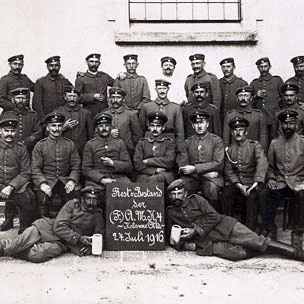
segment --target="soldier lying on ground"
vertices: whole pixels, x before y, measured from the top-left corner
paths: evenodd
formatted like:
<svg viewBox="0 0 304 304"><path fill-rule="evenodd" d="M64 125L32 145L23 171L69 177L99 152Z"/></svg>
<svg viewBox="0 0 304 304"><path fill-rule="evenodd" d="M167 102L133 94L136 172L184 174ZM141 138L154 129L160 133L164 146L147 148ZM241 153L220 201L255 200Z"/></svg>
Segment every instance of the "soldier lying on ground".
<svg viewBox="0 0 304 304"><path fill-rule="evenodd" d="M80 256L86 255L91 253L91 240L90 236L94 234L104 234L105 230L105 223L104 223L101 210L97 208L98 202L98 194L101 192L99 188L89 186L81 189L82 197L79 199L74 199L67 202L57 215L56 219L52 219L45 217L37 220L28 228L24 232L13 239L0 241L0 256L10 256L19 258L38 263L43 262L58 256L64 252L69 250Z"/></svg>
<svg viewBox="0 0 304 304"><path fill-rule="evenodd" d="M288 257L292 259L304 261L304 252L289 245L272 240L261 235L260 236L242 224L232 217L222 215L216 212L203 197L195 194L188 197L184 187L184 182L180 179L172 182L168 187L169 195L172 205L167 208L166 217L167 215L167 230L170 235L170 242L173 247L178 250L191 250L202 256L210 256L214 255L231 260L239 260L248 258L258 254L276 253ZM180 226L183 233L179 236L172 232L177 228L176 225Z"/></svg>

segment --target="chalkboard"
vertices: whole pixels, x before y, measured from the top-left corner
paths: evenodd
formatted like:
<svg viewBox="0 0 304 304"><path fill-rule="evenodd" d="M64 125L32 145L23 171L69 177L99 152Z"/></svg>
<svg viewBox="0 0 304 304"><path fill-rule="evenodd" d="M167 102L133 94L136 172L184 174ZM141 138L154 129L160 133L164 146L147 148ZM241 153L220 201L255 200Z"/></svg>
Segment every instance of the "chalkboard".
<svg viewBox="0 0 304 304"><path fill-rule="evenodd" d="M135 183L123 184L116 183L107 185L106 194L106 244L107 250L165 250L165 236L164 231L165 227L164 210L164 187L162 183Z"/></svg>

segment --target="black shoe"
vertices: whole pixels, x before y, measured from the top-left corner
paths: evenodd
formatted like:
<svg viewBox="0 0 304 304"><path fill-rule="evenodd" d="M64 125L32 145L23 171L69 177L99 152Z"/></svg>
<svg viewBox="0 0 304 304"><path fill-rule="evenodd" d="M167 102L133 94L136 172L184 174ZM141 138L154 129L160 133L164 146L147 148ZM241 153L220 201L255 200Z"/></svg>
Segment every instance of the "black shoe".
<svg viewBox="0 0 304 304"><path fill-rule="evenodd" d="M6 219L0 227L0 231L6 231L12 228L13 228L13 219Z"/></svg>

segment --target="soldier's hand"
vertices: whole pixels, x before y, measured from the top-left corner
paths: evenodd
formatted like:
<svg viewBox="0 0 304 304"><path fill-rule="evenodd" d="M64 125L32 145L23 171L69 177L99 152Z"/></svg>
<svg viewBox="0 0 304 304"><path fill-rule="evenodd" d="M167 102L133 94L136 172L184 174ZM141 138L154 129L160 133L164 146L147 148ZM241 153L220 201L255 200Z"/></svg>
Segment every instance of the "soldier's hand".
<svg viewBox="0 0 304 304"><path fill-rule="evenodd" d="M202 176L209 178L217 178L218 176L218 172L209 172L205 174Z"/></svg>
<svg viewBox="0 0 304 304"><path fill-rule="evenodd" d="M247 190L247 196L249 196L251 191L257 187L258 186L258 182L254 182L251 187Z"/></svg>
<svg viewBox="0 0 304 304"><path fill-rule="evenodd" d="M164 168L157 168L156 171L156 173L159 173L166 172L166 169Z"/></svg>
<svg viewBox="0 0 304 304"><path fill-rule="evenodd" d="M144 159L143 162L143 164L147 165L148 162L147 159Z"/></svg>
<svg viewBox="0 0 304 304"><path fill-rule="evenodd" d="M76 120L74 120L70 118L64 123L63 128L64 130L76 128L75 127L80 123Z"/></svg>
<svg viewBox="0 0 304 304"><path fill-rule="evenodd" d="M276 187L276 182L277 184L276 180L272 179L270 179L267 184L267 187L270 189L274 190Z"/></svg>
<svg viewBox="0 0 304 304"><path fill-rule="evenodd" d="M89 255L91 252L91 247L89 246L84 246L82 247L81 247L79 251L80 255L80 256Z"/></svg>
<svg viewBox="0 0 304 304"><path fill-rule="evenodd" d="M196 231L195 232L194 228L183 228L182 231L181 235L181 239L187 239L191 238L195 235Z"/></svg>
<svg viewBox="0 0 304 304"><path fill-rule="evenodd" d="M119 130L117 129L113 129L111 130L111 134L114 138L118 138L119 134Z"/></svg>
<svg viewBox="0 0 304 304"><path fill-rule="evenodd" d="M87 236L81 236L79 240L80 243L85 246L91 246L92 242L91 237Z"/></svg>
<svg viewBox="0 0 304 304"><path fill-rule="evenodd" d="M50 197L52 196L52 191L51 187L47 184L46 183L42 183L40 186L40 190L44 192L44 193Z"/></svg>
<svg viewBox="0 0 304 304"><path fill-rule="evenodd" d="M76 184L75 183L73 180L69 180L65 185L65 190L67 194L73 191L75 187Z"/></svg>
<svg viewBox="0 0 304 304"><path fill-rule="evenodd" d="M103 102L105 99L103 95L102 94L96 93L95 95L94 93L94 98L96 101Z"/></svg>
<svg viewBox="0 0 304 304"><path fill-rule="evenodd" d="M127 74L125 73L127 72L120 72L117 76L118 79L120 80L124 80L125 79Z"/></svg>
<svg viewBox="0 0 304 304"><path fill-rule="evenodd" d="M117 180L116 179L108 178L103 178L102 180L101 178L101 183L105 185L108 184L115 182L117 182Z"/></svg>
<svg viewBox="0 0 304 304"><path fill-rule="evenodd" d="M1 190L0 195L0 197L6 199L9 197L12 192L14 188L11 186L9 185L5 187Z"/></svg>
<svg viewBox="0 0 304 304"><path fill-rule="evenodd" d="M243 196L244 195L246 198L247 196L247 192L248 186L243 185L239 183L236 184L236 185L240 190Z"/></svg>
<svg viewBox="0 0 304 304"><path fill-rule="evenodd" d="M113 167L114 165L114 164L113 160L108 157L102 157L100 158L102 162L105 166Z"/></svg>
<svg viewBox="0 0 304 304"><path fill-rule="evenodd" d="M185 175L189 175L195 172L196 171L195 166L189 165L185 165L187 166L180 167L179 170L180 171Z"/></svg>
<svg viewBox="0 0 304 304"><path fill-rule="evenodd" d="M266 90L258 90L256 95L261 98L265 97L267 93L266 94Z"/></svg>

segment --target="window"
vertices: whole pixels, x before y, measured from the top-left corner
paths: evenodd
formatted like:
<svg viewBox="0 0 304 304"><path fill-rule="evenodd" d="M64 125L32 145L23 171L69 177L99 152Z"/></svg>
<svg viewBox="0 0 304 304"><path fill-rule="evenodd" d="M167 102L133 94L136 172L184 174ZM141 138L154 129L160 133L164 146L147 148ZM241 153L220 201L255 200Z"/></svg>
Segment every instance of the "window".
<svg viewBox="0 0 304 304"><path fill-rule="evenodd" d="M241 0L129 0L129 16L130 22L205 22L237 22L241 21Z"/></svg>

